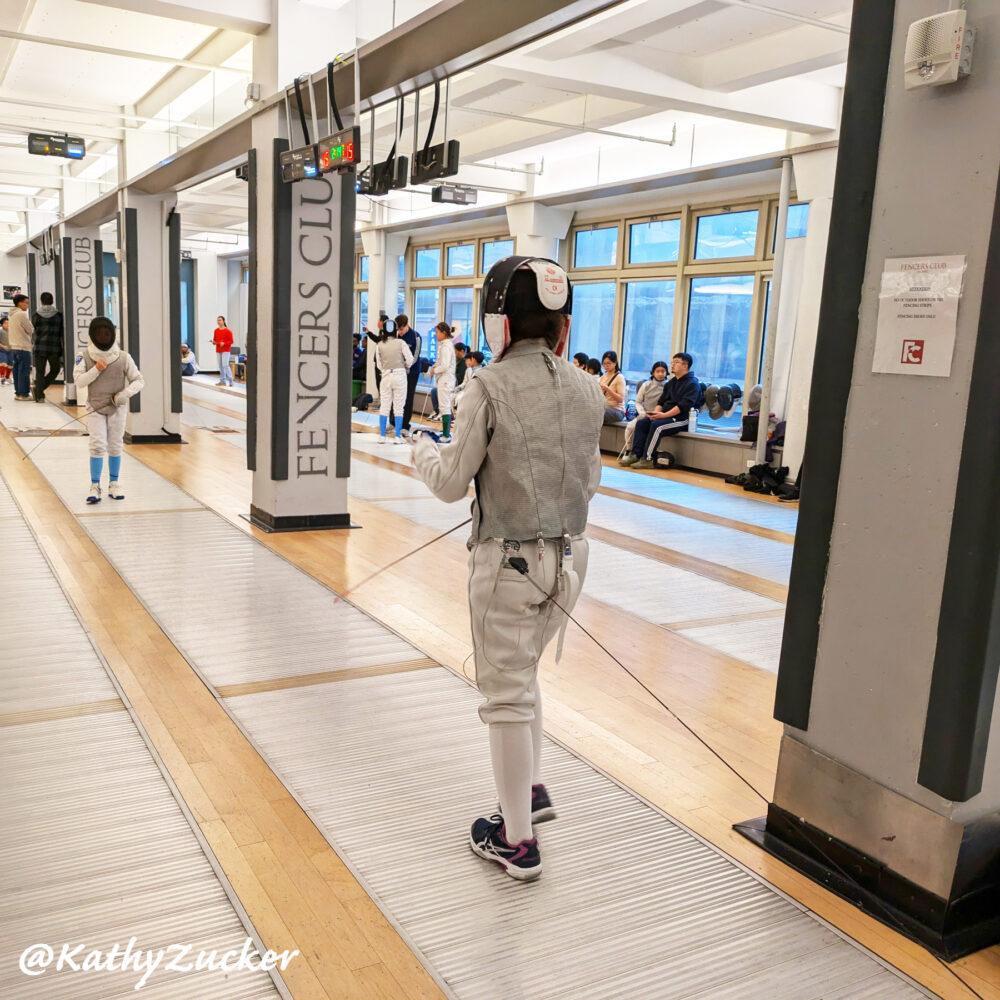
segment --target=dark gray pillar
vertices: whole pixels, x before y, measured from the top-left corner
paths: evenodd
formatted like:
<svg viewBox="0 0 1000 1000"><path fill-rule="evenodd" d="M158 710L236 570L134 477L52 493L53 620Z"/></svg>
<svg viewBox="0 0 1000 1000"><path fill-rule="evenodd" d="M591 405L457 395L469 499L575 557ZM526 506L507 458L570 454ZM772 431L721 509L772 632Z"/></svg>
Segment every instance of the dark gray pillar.
<svg viewBox="0 0 1000 1000"><path fill-rule="evenodd" d="M352 366L354 201L354 176L333 174L288 185L281 180L278 157L289 145L278 109L255 119L250 191L255 203L251 209L252 353L248 387L254 474L251 521L269 531L350 527L347 498L350 451L350 383Z"/></svg>
<svg viewBox="0 0 1000 1000"><path fill-rule="evenodd" d="M948 958L1000 941L1000 717L995 708L1000 651L997 574L1000 563L1000 434L992 410L1000 369L997 308L1000 303L1000 50L978 47L972 76L955 85L906 91L903 68L907 30L913 21L941 12L939 0L876 0L855 5L840 149L805 453L802 509L793 562L775 713L786 724L773 799L766 818L740 828L800 869ZM949 370L931 376L908 354L887 367L879 350L882 277L889 260L964 255L966 267ZM983 39L1000 34L1000 8L990 0L968 0L968 17ZM928 352L951 339L942 328L925 345Z"/></svg>

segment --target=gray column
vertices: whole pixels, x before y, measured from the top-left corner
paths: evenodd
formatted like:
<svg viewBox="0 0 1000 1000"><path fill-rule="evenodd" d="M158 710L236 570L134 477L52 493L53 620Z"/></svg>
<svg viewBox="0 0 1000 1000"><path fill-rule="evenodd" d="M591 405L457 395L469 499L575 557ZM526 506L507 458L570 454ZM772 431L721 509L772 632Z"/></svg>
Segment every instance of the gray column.
<svg viewBox="0 0 1000 1000"><path fill-rule="evenodd" d="M173 246L171 234L176 223L170 222L176 203L176 194L160 196L145 195L126 189L119 195L119 239L121 247L121 332L123 346L132 356L144 377L145 389L131 399L125 439L130 443L180 443L180 423L176 395L172 389L174 368L179 365L179 349L171 336L171 268L179 269L179 244Z"/></svg>
<svg viewBox="0 0 1000 1000"><path fill-rule="evenodd" d="M1000 713L996 712L1000 596L1000 431L995 415L996 386L1000 381L1000 199L1000 51L979 47L972 76L957 85L906 91L902 72L907 29L914 20L941 12L938 0L883 0L856 6L803 467L803 497L792 570L775 714L785 725L774 797L766 819L740 828L797 867L948 958L1000 941ZM881 280L887 259L965 254L967 264L950 372L934 376L875 372ZM990 0L968 0L968 17L984 38L1000 32L1000 8Z"/></svg>
<svg viewBox="0 0 1000 1000"><path fill-rule="evenodd" d="M256 198L252 211L251 270L255 307L249 339L253 361L248 377L248 434L254 445L251 521L268 530L300 530L351 526L346 502L350 459L350 387L352 358L354 230L355 207L354 176L333 174L292 184L282 182L277 158L288 145L278 110L255 118L250 194Z"/></svg>
<svg viewBox="0 0 1000 1000"><path fill-rule="evenodd" d="M77 390L72 378L75 361L87 344L90 321L101 313L103 290L102 246L98 227L86 229L64 225L61 229L61 252L60 264L63 270L62 291L62 308L65 339L64 362L65 367L64 402L70 404L77 402Z"/></svg>

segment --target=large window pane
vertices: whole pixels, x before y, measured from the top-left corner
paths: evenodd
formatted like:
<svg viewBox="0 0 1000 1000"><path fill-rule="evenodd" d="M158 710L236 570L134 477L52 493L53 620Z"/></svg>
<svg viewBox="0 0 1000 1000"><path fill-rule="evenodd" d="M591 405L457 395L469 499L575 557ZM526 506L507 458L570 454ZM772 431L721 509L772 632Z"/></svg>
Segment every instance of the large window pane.
<svg viewBox="0 0 1000 1000"><path fill-rule="evenodd" d="M366 255L362 255L360 259L360 282L365 283L369 282L370 266L370 258Z"/></svg>
<svg viewBox="0 0 1000 1000"><path fill-rule="evenodd" d="M475 244L469 244L447 247L447 276L458 276L473 275L475 266Z"/></svg>
<svg viewBox="0 0 1000 1000"><path fill-rule="evenodd" d="M439 320L439 289L435 288L431 289L414 289L414 315L411 319L411 326L422 335L422 356L431 358L436 359L436 338L433 332L433 328ZM421 375L421 382L426 384L428 380L427 375Z"/></svg>
<svg viewBox="0 0 1000 1000"><path fill-rule="evenodd" d="M499 240L497 241L485 242L482 246L482 273L485 275L496 262L505 257L512 255L514 250L514 240Z"/></svg>
<svg viewBox="0 0 1000 1000"><path fill-rule="evenodd" d="M416 261L415 275L416 279L427 278L436 278L440 276L440 259L441 253L439 248L425 248L416 251Z"/></svg>
<svg viewBox="0 0 1000 1000"><path fill-rule="evenodd" d="M406 256L404 252L398 259L398 275L399 283L402 284L405 282L405 266Z"/></svg>
<svg viewBox="0 0 1000 1000"><path fill-rule="evenodd" d="M695 260L741 257L753 257L756 251L756 240L759 214L757 210L705 216L698 218L696 235Z"/></svg>
<svg viewBox="0 0 1000 1000"><path fill-rule="evenodd" d="M786 239L804 238L807 234L809 210L809 203L797 205L789 205L786 229ZM773 254L776 241L777 227L775 224L771 250Z"/></svg>
<svg viewBox="0 0 1000 1000"><path fill-rule="evenodd" d="M359 294L359 316L356 318L355 329L360 332L362 327L367 324L368 312L369 295L368 291L361 291Z"/></svg>
<svg viewBox="0 0 1000 1000"><path fill-rule="evenodd" d="M399 286L397 294L397 314L405 314L405 287Z"/></svg>
<svg viewBox="0 0 1000 1000"><path fill-rule="evenodd" d="M578 268L587 267L614 266L617 262L618 226L579 231L575 233L574 251L574 266Z"/></svg>
<svg viewBox="0 0 1000 1000"><path fill-rule="evenodd" d="M676 284L674 280L630 282L626 284L625 314L623 342L622 370L628 380L646 381L653 363L659 359L669 363L671 351L672 330Z"/></svg>
<svg viewBox="0 0 1000 1000"><path fill-rule="evenodd" d="M444 321L455 329L454 337L456 341L465 343L468 347L471 335L473 318L473 287L458 287L445 289L445 308Z"/></svg>
<svg viewBox="0 0 1000 1000"><path fill-rule="evenodd" d="M719 385L734 382L744 389L744 385L752 310L754 279L753 275L735 275L723 277L695 278L691 280L686 343L686 349L693 357L693 371L702 382ZM731 416L716 420L704 419L699 422L699 433L704 422L706 429L739 428L741 421L741 405L736 405Z"/></svg>
<svg viewBox="0 0 1000 1000"><path fill-rule="evenodd" d="M633 264L669 262L678 261L681 235L681 219L672 219L645 223L638 223L630 225L629 262Z"/></svg>
<svg viewBox="0 0 1000 1000"><path fill-rule="evenodd" d="M615 301L615 282L598 282L573 285L573 312L570 336L569 356L581 352L600 359L602 353L612 347L614 331Z"/></svg>

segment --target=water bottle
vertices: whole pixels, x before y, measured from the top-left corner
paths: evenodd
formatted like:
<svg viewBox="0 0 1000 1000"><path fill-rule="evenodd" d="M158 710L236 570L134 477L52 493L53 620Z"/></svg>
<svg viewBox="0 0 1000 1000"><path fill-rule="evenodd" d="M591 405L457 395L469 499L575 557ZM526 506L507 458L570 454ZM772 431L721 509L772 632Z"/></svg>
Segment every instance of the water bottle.
<svg viewBox="0 0 1000 1000"><path fill-rule="evenodd" d="M695 433L697 429L698 411L696 408L691 408L689 412L689 432Z"/></svg>

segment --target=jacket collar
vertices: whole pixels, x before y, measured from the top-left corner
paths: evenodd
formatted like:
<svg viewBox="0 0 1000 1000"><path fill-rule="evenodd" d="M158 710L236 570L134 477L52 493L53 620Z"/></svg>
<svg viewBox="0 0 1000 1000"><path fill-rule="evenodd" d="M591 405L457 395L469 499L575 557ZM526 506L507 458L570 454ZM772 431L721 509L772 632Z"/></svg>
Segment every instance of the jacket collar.
<svg viewBox="0 0 1000 1000"><path fill-rule="evenodd" d="M496 360L494 363L498 364L510 357L522 355L551 353L546 341L542 338L514 341L504 352L502 358Z"/></svg>
<svg viewBox="0 0 1000 1000"><path fill-rule="evenodd" d="M121 351L117 344L106 350L101 350L91 341L87 346L87 352L93 361L103 360L109 364L113 363L119 358Z"/></svg>

